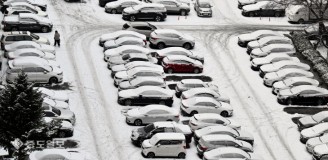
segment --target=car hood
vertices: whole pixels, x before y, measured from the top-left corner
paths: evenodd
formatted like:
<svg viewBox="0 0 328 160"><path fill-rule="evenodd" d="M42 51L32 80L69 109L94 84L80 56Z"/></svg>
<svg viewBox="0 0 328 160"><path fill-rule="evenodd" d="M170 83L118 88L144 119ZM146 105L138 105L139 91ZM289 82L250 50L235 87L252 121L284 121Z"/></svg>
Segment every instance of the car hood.
<svg viewBox="0 0 328 160"><path fill-rule="evenodd" d="M260 67L260 69L264 72L272 72L277 70L277 66L276 68L273 64L267 64Z"/></svg>
<svg viewBox="0 0 328 160"><path fill-rule="evenodd" d="M328 150L328 148L326 144L322 144L320 145L319 145L315 147L314 148L313 152L319 155L322 155L327 154Z"/></svg>
<svg viewBox="0 0 328 160"><path fill-rule="evenodd" d="M209 8L200 8L201 11L211 11L213 9Z"/></svg>
<svg viewBox="0 0 328 160"><path fill-rule="evenodd" d="M313 137L315 138L311 138L306 142L306 146L309 147L314 147L318 145L322 144L322 142L319 137Z"/></svg>
<svg viewBox="0 0 328 160"><path fill-rule="evenodd" d="M110 41L106 41L104 44L104 47L107 48L111 48L117 46L117 45L114 40L108 40Z"/></svg>
<svg viewBox="0 0 328 160"><path fill-rule="evenodd" d="M47 17L48 15L46 12L42 11L38 11L37 15L44 17ZM51 24L51 23L50 19L49 21L45 21L42 23L46 23Z"/></svg>
<svg viewBox="0 0 328 160"><path fill-rule="evenodd" d="M124 81L119 84L119 88L124 89L130 89L132 87L129 81Z"/></svg>
<svg viewBox="0 0 328 160"><path fill-rule="evenodd" d="M123 91L119 91L118 94L119 97L128 97L126 98L130 97L134 97L135 95L135 93L130 90L121 90Z"/></svg>
<svg viewBox="0 0 328 160"><path fill-rule="evenodd" d="M232 106L228 103L223 102L219 102L221 103L221 108L225 110L232 111L233 111L233 110Z"/></svg>
<svg viewBox="0 0 328 160"><path fill-rule="evenodd" d="M310 116L307 116L299 119L299 123L300 123L305 126L307 126L317 124L317 122L313 120Z"/></svg>
<svg viewBox="0 0 328 160"><path fill-rule="evenodd" d="M232 123L228 126L231 126L233 128L239 128L237 129L241 128L241 125L236 121L230 119L228 120Z"/></svg>
<svg viewBox="0 0 328 160"><path fill-rule="evenodd" d="M39 36L39 39L36 41L39 43L46 44L50 45L50 42L47 38Z"/></svg>
<svg viewBox="0 0 328 160"><path fill-rule="evenodd" d="M126 113L127 116L136 117L138 117L142 115L139 111L139 109L138 108L135 108L128 110Z"/></svg>
<svg viewBox="0 0 328 160"><path fill-rule="evenodd" d="M241 129L240 131L239 129L239 135L240 133L239 138L240 139L246 140L250 140L254 141L254 136L252 134L245 130Z"/></svg>
<svg viewBox="0 0 328 160"><path fill-rule="evenodd" d="M51 60L55 60L56 58L57 57L53 54L48 52L44 52L45 54L45 58Z"/></svg>
<svg viewBox="0 0 328 160"><path fill-rule="evenodd" d="M238 37L241 41L249 41L254 40L254 38L250 36L252 35L250 34L243 34Z"/></svg>
<svg viewBox="0 0 328 160"><path fill-rule="evenodd" d="M63 101L56 101L55 99L56 103L55 107L59 108L68 109L69 109L69 104Z"/></svg>
<svg viewBox="0 0 328 160"><path fill-rule="evenodd" d="M116 65L111 68L112 72L126 71L126 69L125 65L121 64L122 65Z"/></svg>
<svg viewBox="0 0 328 160"><path fill-rule="evenodd" d="M293 94L290 89L283 89L279 91L279 95L282 96L289 96L293 95Z"/></svg>
<svg viewBox="0 0 328 160"><path fill-rule="evenodd" d="M272 80L275 79L273 80L278 79L278 75L274 72L270 73L265 74L264 79Z"/></svg>
<svg viewBox="0 0 328 160"><path fill-rule="evenodd" d="M127 79L128 77L128 73L125 71L119 71L121 72L117 72L115 75L116 78L121 79Z"/></svg>
<svg viewBox="0 0 328 160"><path fill-rule="evenodd" d="M312 137L319 136L311 129L313 128L309 128L305 129L301 131L301 135L306 138L311 138Z"/></svg>
<svg viewBox="0 0 328 160"><path fill-rule="evenodd" d="M41 45L41 50L52 53L56 53L54 52L56 51L54 46L48 45Z"/></svg>
<svg viewBox="0 0 328 160"><path fill-rule="evenodd" d="M283 89L287 87L282 81L277 81L279 82L275 82L273 85L274 88L279 89Z"/></svg>
<svg viewBox="0 0 328 160"><path fill-rule="evenodd" d="M183 35L184 38L190 41L195 42L195 40L192 36L188 35Z"/></svg>
<svg viewBox="0 0 328 160"><path fill-rule="evenodd" d="M148 148L152 147L152 146L149 141L150 140L144 140L142 144L143 149L144 148Z"/></svg>
<svg viewBox="0 0 328 160"><path fill-rule="evenodd" d="M72 124L70 122L66 121L62 121L61 126L62 129L73 129L74 128Z"/></svg>
<svg viewBox="0 0 328 160"><path fill-rule="evenodd" d="M49 65L60 68L60 66L58 62L53 60L48 60L49 64Z"/></svg>
<svg viewBox="0 0 328 160"><path fill-rule="evenodd" d="M65 119L72 119L74 117L74 113L72 111L65 109L60 109L61 113L60 117L64 118Z"/></svg>
<svg viewBox="0 0 328 160"><path fill-rule="evenodd" d="M252 61L253 64L258 65L267 64L270 63L266 60L262 58L254 58Z"/></svg>
<svg viewBox="0 0 328 160"><path fill-rule="evenodd" d="M251 51L252 56L253 55L258 56L263 56L267 55L267 53L262 51L261 49L257 48Z"/></svg>
<svg viewBox="0 0 328 160"><path fill-rule="evenodd" d="M251 48L258 48L260 45L258 41L256 40L254 41L252 41L248 43L248 46Z"/></svg>
<svg viewBox="0 0 328 160"><path fill-rule="evenodd" d="M120 64L124 62L120 56L115 56L117 57L110 57L108 60L109 63L113 63Z"/></svg>

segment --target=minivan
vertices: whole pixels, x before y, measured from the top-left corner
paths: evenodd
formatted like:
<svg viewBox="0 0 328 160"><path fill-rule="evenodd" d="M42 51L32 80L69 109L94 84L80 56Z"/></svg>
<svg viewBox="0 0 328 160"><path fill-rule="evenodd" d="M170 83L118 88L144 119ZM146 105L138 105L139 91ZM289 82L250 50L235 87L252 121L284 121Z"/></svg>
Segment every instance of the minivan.
<svg viewBox="0 0 328 160"><path fill-rule="evenodd" d="M180 133L157 133L150 139L144 140L142 144L142 155L148 158L161 157L172 157L185 158L186 154L186 142L184 134Z"/></svg>

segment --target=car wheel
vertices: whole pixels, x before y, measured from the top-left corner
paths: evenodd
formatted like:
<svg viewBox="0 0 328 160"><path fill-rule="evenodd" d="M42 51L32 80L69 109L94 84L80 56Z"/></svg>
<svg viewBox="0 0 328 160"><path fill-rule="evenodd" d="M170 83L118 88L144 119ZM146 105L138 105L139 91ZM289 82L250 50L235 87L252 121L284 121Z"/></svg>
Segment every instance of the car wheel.
<svg viewBox="0 0 328 160"><path fill-rule="evenodd" d="M190 50L192 46L191 45L190 43L186 43L183 45L183 49L184 48L188 50Z"/></svg>
<svg viewBox="0 0 328 160"><path fill-rule="evenodd" d="M321 99L320 98L317 102L317 106L318 104L319 106L324 104L324 101Z"/></svg>
<svg viewBox="0 0 328 160"><path fill-rule="evenodd" d="M254 12L250 12L249 15L249 17L254 17L255 15L255 13Z"/></svg>
<svg viewBox="0 0 328 160"><path fill-rule="evenodd" d="M157 44L157 48L160 49L161 49L165 48L165 44L162 42L161 42Z"/></svg>
<svg viewBox="0 0 328 160"><path fill-rule="evenodd" d="M147 154L147 158L154 158L155 156L156 155L152 152L150 152Z"/></svg>
<svg viewBox="0 0 328 160"><path fill-rule="evenodd" d="M134 125L137 126L141 126L142 125L142 121L139 119L138 119L134 121Z"/></svg>
<svg viewBox="0 0 328 160"><path fill-rule="evenodd" d="M118 13L117 12L117 10L116 9L112 9L111 13L114 14Z"/></svg>
<svg viewBox="0 0 328 160"><path fill-rule="evenodd" d="M173 72L173 70L174 69L170 68L166 71L170 74L174 73Z"/></svg>
<svg viewBox="0 0 328 160"><path fill-rule="evenodd" d="M162 17L157 15L155 18L155 21L158 22L162 21Z"/></svg>
<svg viewBox="0 0 328 160"><path fill-rule="evenodd" d="M195 116L193 115L198 114L198 112L197 111L193 111L189 114L192 116Z"/></svg>
<svg viewBox="0 0 328 160"><path fill-rule="evenodd" d="M128 100L125 100L124 104L127 106L129 106L133 103L132 102L130 99L126 99Z"/></svg>
<svg viewBox="0 0 328 160"><path fill-rule="evenodd" d="M220 115L224 117L228 117L229 115L227 111L222 111Z"/></svg>
<svg viewBox="0 0 328 160"><path fill-rule="evenodd" d="M65 138L66 137L66 133L61 131L58 133L58 137L61 138Z"/></svg>
<svg viewBox="0 0 328 160"><path fill-rule="evenodd" d="M14 27L10 30L13 31L17 31L19 29L16 27Z"/></svg>
<svg viewBox="0 0 328 160"><path fill-rule="evenodd" d="M185 10L181 10L180 13L181 16L185 16L186 15L186 11Z"/></svg>
<svg viewBox="0 0 328 160"><path fill-rule="evenodd" d="M184 159L186 155L186 154L182 152L178 154L178 158Z"/></svg>
<svg viewBox="0 0 328 160"><path fill-rule="evenodd" d="M197 67L196 69L195 67L194 72L196 74L200 73L200 71Z"/></svg>
<svg viewBox="0 0 328 160"><path fill-rule="evenodd" d="M47 33L49 31L48 27L45 27L45 26L41 28L41 30L43 33Z"/></svg>
<svg viewBox="0 0 328 160"><path fill-rule="evenodd" d="M159 104L164 105L166 104L165 101L160 101Z"/></svg>
<svg viewBox="0 0 328 160"><path fill-rule="evenodd" d="M130 21L135 21L136 19L136 17L134 16L130 16Z"/></svg>
<svg viewBox="0 0 328 160"><path fill-rule="evenodd" d="M57 78L53 77L49 79L49 84L53 84L58 82Z"/></svg>
<svg viewBox="0 0 328 160"><path fill-rule="evenodd" d="M273 15L276 17L281 17L281 13L277 12Z"/></svg>
<svg viewBox="0 0 328 160"><path fill-rule="evenodd" d="M299 19L298 22L300 24L304 24L305 23L304 19Z"/></svg>

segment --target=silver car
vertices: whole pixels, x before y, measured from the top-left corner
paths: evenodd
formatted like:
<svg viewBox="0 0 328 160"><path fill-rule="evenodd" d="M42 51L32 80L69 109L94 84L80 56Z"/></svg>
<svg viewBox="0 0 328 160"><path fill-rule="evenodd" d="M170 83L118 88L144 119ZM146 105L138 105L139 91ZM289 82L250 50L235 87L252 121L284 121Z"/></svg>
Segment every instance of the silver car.
<svg viewBox="0 0 328 160"><path fill-rule="evenodd" d="M172 29L158 29L151 33L149 41L152 46L156 46L157 48L161 49L165 48L169 46L173 46L182 47L186 49L190 49L194 48L195 44L195 40L193 37L184 34Z"/></svg>
<svg viewBox="0 0 328 160"><path fill-rule="evenodd" d="M49 117L55 119L63 120L68 121L73 125L74 125L76 120L75 118L75 114L71 111L67 109L55 108L56 107L47 106L43 106L45 117Z"/></svg>
<svg viewBox="0 0 328 160"><path fill-rule="evenodd" d="M179 15L184 16L186 15L190 12L190 8L186 3L182 3L176 0L153 0L153 3L157 3L162 4L164 5L166 9L168 14L181 14Z"/></svg>

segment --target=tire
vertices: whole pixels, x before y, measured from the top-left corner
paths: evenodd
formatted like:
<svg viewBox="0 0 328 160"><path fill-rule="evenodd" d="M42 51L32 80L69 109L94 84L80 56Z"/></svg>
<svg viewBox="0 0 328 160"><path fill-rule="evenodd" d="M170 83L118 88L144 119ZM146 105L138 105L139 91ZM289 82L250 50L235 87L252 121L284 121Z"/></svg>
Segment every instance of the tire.
<svg viewBox="0 0 328 160"><path fill-rule="evenodd" d="M49 84L53 84L58 82L57 78L53 77L52 76L49 80Z"/></svg>
<svg viewBox="0 0 328 160"><path fill-rule="evenodd" d="M18 31L18 28L16 27L12 27L11 31Z"/></svg>
<svg viewBox="0 0 328 160"><path fill-rule="evenodd" d="M196 74L200 73L200 70L197 68L195 68L193 72Z"/></svg>
<svg viewBox="0 0 328 160"><path fill-rule="evenodd" d="M116 14L117 12L117 10L116 9L112 9L111 12L112 14Z"/></svg>
<svg viewBox="0 0 328 160"><path fill-rule="evenodd" d="M192 116L195 116L193 115L198 114L198 112L197 111L193 111L189 114Z"/></svg>
<svg viewBox="0 0 328 160"><path fill-rule="evenodd" d="M249 17L254 17L255 15L255 13L254 12L250 12L249 15Z"/></svg>
<svg viewBox="0 0 328 160"><path fill-rule="evenodd" d="M173 70L174 69L170 68L166 71L170 74L174 73L173 72Z"/></svg>
<svg viewBox="0 0 328 160"><path fill-rule="evenodd" d="M130 106L132 103L133 102L129 99L128 99L124 101L124 103L126 106Z"/></svg>
<svg viewBox="0 0 328 160"><path fill-rule="evenodd" d="M185 158L186 154L182 152L178 154L178 158L183 159Z"/></svg>
<svg viewBox="0 0 328 160"><path fill-rule="evenodd" d="M139 119L138 119L134 121L134 125L137 126L141 126L142 125L142 121Z"/></svg>
<svg viewBox="0 0 328 160"><path fill-rule="evenodd" d="M223 111L219 114L224 117L228 117L229 115L227 111Z"/></svg>
<svg viewBox="0 0 328 160"><path fill-rule="evenodd" d="M157 44L157 48L160 49L164 49L165 48L165 44L162 42L161 42Z"/></svg>
<svg viewBox="0 0 328 160"><path fill-rule="evenodd" d="M45 33L49 32L49 28L45 26L43 27L41 27L41 31L44 33Z"/></svg>
<svg viewBox="0 0 328 160"><path fill-rule="evenodd" d="M160 101L159 104L164 105L166 104L165 101Z"/></svg>
<svg viewBox="0 0 328 160"><path fill-rule="evenodd" d="M155 158L155 153L151 152L149 152L146 157L149 158Z"/></svg>
<svg viewBox="0 0 328 160"><path fill-rule="evenodd" d="M183 48L188 49L186 50L190 50L192 47L190 43L185 43L184 45L183 43Z"/></svg>
<svg viewBox="0 0 328 160"><path fill-rule="evenodd" d="M130 16L130 21L132 21L132 22L136 20L136 17L134 16Z"/></svg>
<svg viewBox="0 0 328 160"><path fill-rule="evenodd" d="M156 16L154 17L156 18L154 18L156 22L158 22L162 21L162 17L158 15Z"/></svg>
<svg viewBox="0 0 328 160"><path fill-rule="evenodd" d="M61 138L65 138L66 137L66 133L61 131L58 133L58 137Z"/></svg>
<svg viewBox="0 0 328 160"><path fill-rule="evenodd" d="M277 12L275 12L274 15L276 17L281 17L281 13Z"/></svg>
<svg viewBox="0 0 328 160"><path fill-rule="evenodd" d="M304 24L305 23L304 19L299 19L298 22L300 24Z"/></svg>
<svg viewBox="0 0 328 160"><path fill-rule="evenodd" d="M186 16L186 12L187 13L185 10L181 10L180 13L181 16Z"/></svg>

